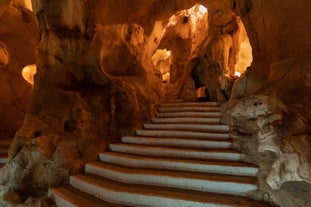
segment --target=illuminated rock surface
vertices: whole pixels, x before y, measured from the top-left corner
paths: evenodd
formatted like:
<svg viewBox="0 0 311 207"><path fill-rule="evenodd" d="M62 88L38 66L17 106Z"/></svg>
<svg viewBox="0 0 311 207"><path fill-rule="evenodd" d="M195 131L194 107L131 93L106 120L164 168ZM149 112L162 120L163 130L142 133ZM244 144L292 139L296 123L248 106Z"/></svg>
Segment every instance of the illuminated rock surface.
<svg viewBox="0 0 311 207"><path fill-rule="evenodd" d="M109 144L120 141L121 137L131 135L145 123L149 122L164 99L165 86L170 82L179 101L196 101L195 85L190 73L199 63L202 69L200 78L208 90L211 101L217 101L221 106L223 123L230 125L235 146L248 155L247 160L259 166L257 199L266 200L285 207L300 206L309 207L311 195L310 189L311 175L310 151L311 89L310 61L311 45L311 14L308 10L311 1L274 0L266 1L234 0L154 0L86 1L80 0L62 1L26 0L0 1L0 138L15 138L8 153L9 161L1 173L0 194L4 205L11 203L23 203L27 207L38 201L29 197L39 198L46 195L49 186L58 186L68 182L69 176L82 172L84 163L94 161L99 153L104 152ZM174 121L187 121L186 117L204 118L207 112L183 112L167 112L160 114L169 118L174 113ZM36 63L37 71L32 86L22 76L23 67ZM156 51L161 50L170 55L161 59Z"/></svg>
<svg viewBox="0 0 311 207"><path fill-rule="evenodd" d="M0 138L12 138L17 130L22 124L31 96L31 85L24 80L22 76L22 70L26 65L33 64L36 62L38 39L39 34L37 28L34 15L29 11L9 3L5 1L1 1L0 12L0 35L1 39L0 46L0 113L1 120L0 125Z"/></svg>

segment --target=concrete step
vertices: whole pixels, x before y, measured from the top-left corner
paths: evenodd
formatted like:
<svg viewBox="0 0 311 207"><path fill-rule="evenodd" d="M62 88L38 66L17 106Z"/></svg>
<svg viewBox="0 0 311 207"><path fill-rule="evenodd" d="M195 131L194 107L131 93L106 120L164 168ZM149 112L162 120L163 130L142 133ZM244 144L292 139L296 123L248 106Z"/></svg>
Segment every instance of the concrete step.
<svg viewBox="0 0 311 207"><path fill-rule="evenodd" d="M202 150L198 149L185 149L165 147L150 146L144 145L139 145L120 143L114 144L109 144L109 149L114 152L118 152L125 153L148 156L177 158L194 159L206 160L208 159L223 160L238 161L243 159L243 155L235 150L229 149L206 149Z"/></svg>
<svg viewBox="0 0 311 207"><path fill-rule="evenodd" d="M187 190L179 190L171 188L166 188L162 187L127 184L117 182L105 179L98 176L87 174L83 174L81 175L71 176L70 181L71 185L85 192L95 196L103 200L106 200L127 206L144 207L148 206L151 207L167 207L171 206L186 207L230 207L245 206L267 207L269 205L240 196L200 192L195 192Z"/></svg>
<svg viewBox="0 0 311 207"><path fill-rule="evenodd" d="M184 117L199 118L218 118L222 116L222 113L220 112L190 112L184 111L186 112L161 112L163 113L158 112L156 113L156 117L159 118L177 118L181 117L186 118Z"/></svg>
<svg viewBox="0 0 311 207"><path fill-rule="evenodd" d="M264 205L246 198L238 196L231 196L209 193L210 194L196 192L159 187L151 186L146 186L126 184L117 182L105 179L98 176L87 174L81 174L81 175L70 176L70 184L74 187L84 192L95 196L100 199L125 205L140 207L144 206L157 207L187 207L191 206L200 207L220 207L253 206L264 206Z"/></svg>
<svg viewBox="0 0 311 207"><path fill-rule="evenodd" d="M219 112L221 108L214 106L211 107L164 107L158 108L158 111L161 112Z"/></svg>
<svg viewBox="0 0 311 207"><path fill-rule="evenodd" d="M85 172L91 174L100 176L105 178L124 183L165 187L199 191L204 192L209 192L227 194L246 196L250 191L257 190L256 182L256 178L233 176L226 176L214 174L173 171L163 171L165 170L158 171L147 169L127 168L120 166L113 165L101 162L93 162L85 165Z"/></svg>
<svg viewBox="0 0 311 207"><path fill-rule="evenodd" d="M183 102L179 103L165 103L161 104L161 107L205 107L218 106L218 103L216 102Z"/></svg>
<svg viewBox="0 0 311 207"><path fill-rule="evenodd" d="M147 156L143 156L128 154L113 152L105 152L99 154L99 161L115 164L138 168L145 168L163 170L173 170L186 171L206 173L215 173L227 175L252 176L256 176L258 172L258 168L254 165L238 161L209 161L182 159L154 157Z"/></svg>
<svg viewBox="0 0 311 207"><path fill-rule="evenodd" d="M225 139L230 137L231 136L227 133L220 133L200 132L183 131L163 130L148 130L142 129L144 130L136 130L136 135L140 136L157 137L161 137L180 138L188 138L207 139L214 138Z"/></svg>
<svg viewBox="0 0 311 207"><path fill-rule="evenodd" d="M164 112L162 113L156 113L156 117L159 118L177 118L181 117L202 118L218 118L222 116L222 113L220 112Z"/></svg>
<svg viewBox="0 0 311 207"><path fill-rule="evenodd" d="M222 133L229 132L229 126L227 125L216 125L198 124L143 124L144 129L159 130L173 130L190 131L209 132L218 132Z"/></svg>
<svg viewBox="0 0 311 207"><path fill-rule="evenodd" d="M8 161L8 155L3 154L5 155L0 154L0 164L6 164Z"/></svg>
<svg viewBox="0 0 311 207"><path fill-rule="evenodd" d="M154 138L150 137L130 136L126 136L121 138L122 142L127 143L144 145L161 146L173 147L186 148L199 148L203 149L216 148L231 148L233 144L229 141L217 140L207 140L193 139L173 138Z"/></svg>
<svg viewBox="0 0 311 207"><path fill-rule="evenodd" d="M59 207L97 207L101 206L114 207L124 206L147 207L190 207L239 207L254 206L259 207L270 206L244 197L257 190L256 179L259 170L257 166L240 161L246 156L233 149L228 126L219 124L222 115L216 103L187 103L173 95L159 110L157 117L153 119L153 124L144 124L145 129L136 131L137 136L126 136L121 138L123 143L109 144L110 152L99 153L99 161L85 164L85 174L70 176L70 186L59 188L53 188L49 190L49 195Z"/></svg>
<svg viewBox="0 0 311 207"><path fill-rule="evenodd" d="M125 207L124 205L109 203L95 197L89 194L87 194L74 188L70 186L66 186L64 187L54 188L50 188L48 192L49 197L53 200L58 207L109 207Z"/></svg>
<svg viewBox="0 0 311 207"><path fill-rule="evenodd" d="M186 117L182 117L180 118L152 118L152 123L158 124L162 123L161 124L165 123L168 124L168 123L173 124L190 124L188 123L195 124L219 124L221 120L219 119L221 118L200 118Z"/></svg>
<svg viewBox="0 0 311 207"><path fill-rule="evenodd" d="M10 146L13 141L13 139L9 138L5 139L0 139L0 170L8 161L8 151Z"/></svg>

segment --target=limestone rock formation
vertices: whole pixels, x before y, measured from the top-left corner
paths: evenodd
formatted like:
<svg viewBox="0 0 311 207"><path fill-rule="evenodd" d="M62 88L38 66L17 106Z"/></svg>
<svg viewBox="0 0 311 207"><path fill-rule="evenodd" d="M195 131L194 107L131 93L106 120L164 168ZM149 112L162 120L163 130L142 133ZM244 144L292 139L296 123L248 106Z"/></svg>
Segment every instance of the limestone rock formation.
<svg viewBox="0 0 311 207"><path fill-rule="evenodd" d="M265 166L269 166L263 177L271 188L280 190L272 191L267 188L263 188L268 192L266 197L282 206L309 206L311 193L310 188L310 159L306 159L310 150L310 123L310 111L306 108L310 103L309 71L311 65L308 56L310 49L310 29L311 17L304 8L311 3L303 0L297 4L290 1L272 1L265 3L258 1L242 1L237 1L238 8L237 12L241 17L248 33L253 49L254 62L244 75L234 84L231 100L231 106L236 105L235 112L246 102L250 104L261 103L263 105L244 108L244 114L239 114L249 120L243 123L254 129L254 123L251 119L257 120L258 128L256 129L259 151L273 151L274 157L270 163L266 160L260 164L264 170ZM256 92L256 97L266 97L255 100L251 98L239 99L248 96ZM265 114L261 114L262 110L253 108L266 108ZM297 188L297 193L290 193L293 188ZM246 113L245 108L249 112L258 111L253 114ZM296 187L299 182L302 187ZM233 112L233 116L238 115ZM300 143L305 143L303 147Z"/></svg>
<svg viewBox="0 0 311 207"><path fill-rule="evenodd" d="M268 95L257 95L248 97L241 100L235 104L231 111L232 117L234 118L232 124L240 127L239 122L242 122L250 127L257 132L256 140L257 152L251 151L247 152L258 158L256 162L260 164L262 169L268 170L262 174L263 178L270 188L274 190L280 189L285 182L302 181L307 183L311 183L310 159L308 161L310 141L307 134L303 134L306 126L301 117L293 116L287 107L272 94ZM271 194L272 199L276 202L280 202L281 198L274 195L275 193L264 187L261 189L267 191L267 195ZM263 158L258 157L257 153L262 156L268 155L273 158L271 164L265 160L259 161ZM253 120L257 121L257 127L252 124ZM306 197L301 200L308 200ZM306 144L303 146L300 144L302 143ZM246 126L243 130L247 130ZM242 133L246 131L239 131Z"/></svg>
<svg viewBox="0 0 311 207"><path fill-rule="evenodd" d="M0 9L0 38L1 36L0 45L0 86L1 90L0 97L0 115L1 119L0 126L0 138L12 138L17 129L21 126L24 118L31 94L32 87L22 78L22 70L26 65L35 63L37 51L36 50L38 42L38 31L34 15L30 11L16 5L7 1L2 1Z"/></svg>
<svg viewBox="0 0 311 207"><path fill-rule="evenodd" d="M30 197L40 197L45 195L48 187L64 184L68 181L68 176L82 171L84 163L95 160L98 152L104 151L108 143L117 141L121 136L130 134L153 116L155 107L163 100L165 85L161 76L169 71L169 79L179 97L185 100L196 100L196 93L191 73L198 59L203 70L201 77L212 99L221 103L227 122L231 121L232 131L242 138L236 143L244 151L250 155L250 160L261 167L259 193L257 197L285 207L299 206L308 207L311 197L310 128L311 112L308 108L311 104L310 46L311 42L311 13L307 10L311 5L311 1L273 0L268 1L234 0L149 0L91 1L77 0L65 1L53 0L11 1L0 1L0 117L0 138L11 136L17 131L9 152L9 161L2 171L0 185L1 200L5 203L22 203ZM23 67L36 63L37 70L33 87L22 78ZM154 65L153 57L157 50L170 51L170 59Z"/></svg>

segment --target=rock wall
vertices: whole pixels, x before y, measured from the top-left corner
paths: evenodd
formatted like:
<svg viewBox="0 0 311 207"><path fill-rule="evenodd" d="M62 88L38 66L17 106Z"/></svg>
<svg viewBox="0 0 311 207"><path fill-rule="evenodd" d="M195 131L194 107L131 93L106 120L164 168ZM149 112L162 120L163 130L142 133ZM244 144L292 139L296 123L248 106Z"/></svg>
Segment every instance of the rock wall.
<svg viewBox="0 0 311 207"><path fill-rule="evenodd" d="M39 32L38 31L34 15L28 10L16 4L10 3L7 1L2 1L0 9L0 92L0 115L1 119L0 126L0 138L13 138L16 131L22 124L31 96L32 87L22 78L22 70L26 65L35 63L36 59L38 39Z"/></svg>
<svg viewBox="0 0 311 207"><path fill-rule="evenodd" d="M32 6L40 33L39 45L33 16L20 5L29 5L28 1L15 0L9 7L9 0L0 3L0 32L5 31L2 27L12 28L9 33L1 33L0 58L0 88L8 89L5 97L0 96L6 107L1 113L13 112L17 106L21 106L14 115L17 119L8 118L9 127L0 127L0 129L11 129L6 135L13 134L22 121L26 106L31 101L22 126L17 132L9 153L9 163L3 168L0 190L1 198L9 203L21 203L31 196L36 197L44 196L49 186L60 185L67 182L69 175L81 172L84 163L96 159L98 152L105 150L108 143L118 141L121 135L130 134L153 115L155 107L162 99L164 93L160 70L153 65L151 57L157 49L169 49L172 53L171 79L178 95L186 100L195 100L195 88L190 74L195 65L194 58L199 58L204 69L203 78L213 100L223 103L230 99L223 107L226 111L225 121L231 121L233 132L239 138L240 149L250 155L249 161L260 165L260 192L253 197L267 200L282 206L308 206L310 202L310 123L311 113L308 107L311 101L310 66L310 13L306 9L310 4L309 0L294 1L290 0L253 1L249 0L214 0L86 1L81 0L59 1L32 0ZM245 26L253 51L254 62L240 78L235 81L234 75L239 59L240 44L246 39L241 24ZM21 77L21 68L36 61L37 69L33 90ZM209 11L200 21L193 21L189 9L200 3ZM21 23L7 25L12 21L8 18ZM26 45L22 49L13 45ZM31 89L33 94L30 101Z"/></svg>
<svg viewBox="0 0 311 207"><path fill-rule="evenodd" d="M17 132L9 152L9 163L2 169L1 180L1 193L2 202L7 204L24 202L28 197L40 197L44 195L49 187L60 185L68 181L69 175L78 173L82 171L84 162L92 161L96 159L99 152L105 150L108 143L116 141L123 135L132 133L134 129L141 127L141 123L146 122L153 115L154 107L161 99L163 95L160 76L158 70L153 67L151 58L159 43L153 40L163 33L162 23L152 21L146 25L133 22L129 23L129 18L134 18L132 13L119 12L123 5L118 5L113 13L104 13L101 9L113 8L114 1L104 2L86 2L82 0L68 1L39 1L33 1L33 11L37 18L40 31L40 40L36 64L37 70L32 98L23 125ZM146 6L137 4L138 11ZM124 19L123 14L129 15ZM138 23L140 18L135 16Z"/></svg>
<svg viewBox="0 0 311 207"><path fill-rule="evenodd" d="M311 193L310 189L311 183L310 142L310 112L307 108L311 99L309 74L311 63L308 57L310 50L311 38L310 34L311 14L304 9L310 5L310 1L303 1L297 2L276 0L267 2L257 1L237 0L235 12L240 15L244 23L252 45L254 60L251 66L241 78L235 82L231 98L229 102L229 112L232 116L232 123L236 132L245 137L241 147L254 157L254 162L259 164L261 169L260 182L262 198L282 206L309 206L311 202Z"/></svg>
<svg viewBox="0 0 311 207"><path fill-rule="evenodd" d="M181 92L180 96L186 100L196 100L194 85L190 74L198 63L198 59L202 68L203 68L201 78L208 91L211 100L218 101L220 104L226 102L230 97L233 84L236 78L236 71L243 72L250 63L253 55L242 53L241 49L241 45L250 47L247 43L247 34L243 23L239 16L234 13L234 3L231 1L215 2L217 1L212 1L203 3L208 9L208 27L203 27L198 30L206 33L200 37L204 37L195 51L191 52L191 45L195 45L197 43L193 40L186 46L188 46L190 54L184 53L180 56L175 67L179 68L177 85L179 86ZM179 47L179 51L184 51L186 47L182 47L185 43L186 39L183 39L178 42ZM199 31L193 35L194 36L199 35ZM247 48L249 53L249 50L251 53L251 48ZM243 63L243 60L248 61L247 63ZM172 40L168 42L174 42Z"/></svg>

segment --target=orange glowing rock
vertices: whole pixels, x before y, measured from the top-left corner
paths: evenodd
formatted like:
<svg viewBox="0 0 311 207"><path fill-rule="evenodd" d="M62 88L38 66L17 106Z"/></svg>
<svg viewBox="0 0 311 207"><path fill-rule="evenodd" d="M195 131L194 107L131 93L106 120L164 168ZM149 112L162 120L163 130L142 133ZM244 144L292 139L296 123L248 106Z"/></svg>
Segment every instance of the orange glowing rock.
<svg viewBox="0 0 311 207"><path fill-rule="evenodd" d="M26 66L25 66L22 71L22 75L23 77L29 84L34 85L34 76L36 73L36 65L34 64Z"/></svg>

